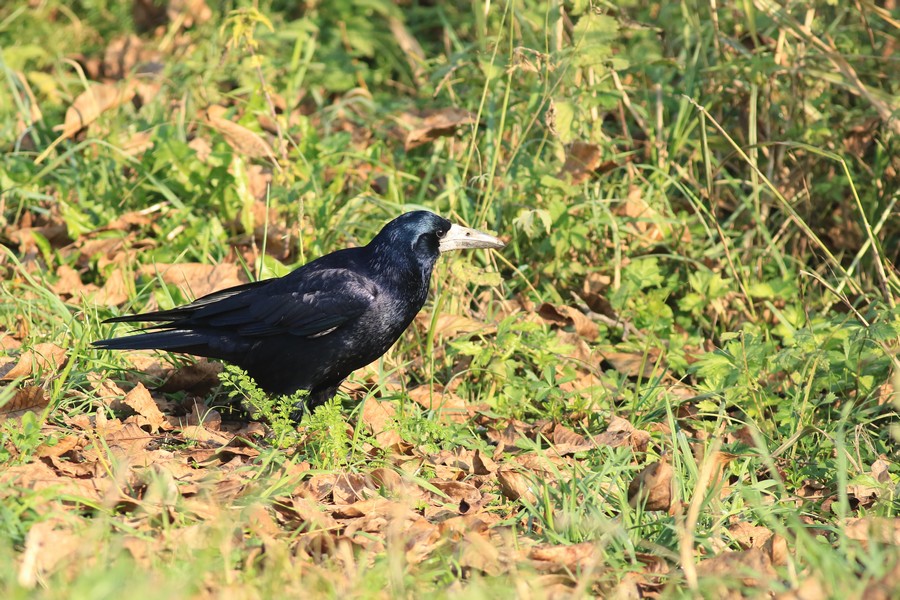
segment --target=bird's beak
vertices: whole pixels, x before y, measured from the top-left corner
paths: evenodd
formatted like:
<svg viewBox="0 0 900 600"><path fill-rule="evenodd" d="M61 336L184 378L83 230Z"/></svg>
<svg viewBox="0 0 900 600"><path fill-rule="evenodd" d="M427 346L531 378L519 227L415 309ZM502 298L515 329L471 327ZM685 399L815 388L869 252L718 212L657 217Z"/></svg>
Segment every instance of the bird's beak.
<svg viewBox="0 0 900 600"><path fill-rule="evenodd" d="M439 248L441 253L453 250L476 248L491 248L498 249L504 247L505 243L495 237L477 230L461 226L453 223L450 228L444 236L440 239Z"/></svg>

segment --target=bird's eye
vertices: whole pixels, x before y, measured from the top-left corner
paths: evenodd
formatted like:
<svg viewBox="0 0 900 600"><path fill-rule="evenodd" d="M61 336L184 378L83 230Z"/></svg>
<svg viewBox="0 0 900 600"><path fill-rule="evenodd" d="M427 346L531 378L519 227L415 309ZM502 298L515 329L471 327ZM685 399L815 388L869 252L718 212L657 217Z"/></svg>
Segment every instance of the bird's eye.
<svg viewBox="0 0 900 600"><path fill-rule="evenodd" d="M436 234L439 239L444 237L446 235L447 231L448 230L438 229L436 232Z"/></svg>

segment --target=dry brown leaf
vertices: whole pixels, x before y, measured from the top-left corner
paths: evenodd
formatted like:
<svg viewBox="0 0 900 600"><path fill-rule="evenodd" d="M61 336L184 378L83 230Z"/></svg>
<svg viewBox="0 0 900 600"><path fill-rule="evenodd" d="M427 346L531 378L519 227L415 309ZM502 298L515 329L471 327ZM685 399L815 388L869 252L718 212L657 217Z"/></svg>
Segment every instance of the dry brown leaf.
<svg viewBox="0 0 900 600"><path fill-rule="evenodd" d="M303 522L305 531L310 531L328 529L336 529L338 525L337 521L323 510L321 504L314 500L303 496L291 496L291 505L298 518Z"/></svg>
<svg viewBox="0 0 900 600"><path fill-rule="evenodd" d="M473 485L469 483L457 481L448 481L430 480L431 484L449 497L453 502L458 504L465 503L469 505L474 505L479 504L482 498L481 492Z"/></svg>
<svg viewBox="0 0 900 600"><path fill-rule="evenodd" d="M605 316L615 322L621 322L620 317L611 304L607 297L607 293L611 282L611 277L598 273L594 272L587 275L583 283L582 290L579 295L591 311Z"/></svg>
<svg viewBox="0 0 900 600"><path fill-rule="evenodd" d="M378 467L372 471L370 475L374 483L377 484L379 488L393 492L399 489L403 486L403 480L401 475L395 470L382 467Z"/></svg>
<svg viewBox="0 0 900 600"><path fill-rule="evenodd" d="M464 315L454 314L441 314L434 321L433 331L437 339L453 340L459 336L478 332L483 335L488 335L496 332L496 325L477 320ZM433 317L430 313L423 312L416 316L417 323L424 328L431 328Z"/></svg>
<svg viewBox="0 0 900 600"><path fill-rule="evenodd" d="M18 571L18 583L28 589L35 587L39 581L44 581L56 568L63 560L76 554L84 545L84 539L71 531L60 527L61 523L53 520L34 523L26 536L24 549Z"/></svg>
<svg viewBox="0 0 900 600"><path fill-rule="evenodd" d="M739 522L731 525L727 528L729 533L742 549L758 548L762 548L775 533L765 527L755 525L745 522Z"/></svg>
<svg viewBox="0 0 900 600"><path fill-rule="evenodd" d="M211 444L215 446L226 446L232 439L219 432L211 431L200 425L183 427L180 432L185 439Z"/></svg>
<svg viewBox="0 0 900 600"><path fill-rule="evenodd" d="M402 532L406 550L406 561L410 564L418 564L423 561L431 555L441 537L440 528L436 525L423 518L418 518L404 528Z"/></svg>
<svg viewBox="0 0 900 600"><path fill-rule="evenodd" d="M585 451L595 447L594 443L589 440L584 436L573 431L560 424L556 424L553 429L552 434L550 438L553 444L553 449L560 455L572 454Z"/></svg>
<svg viewBox="0 0 900 600"><path fill-rule="evenodd" d="M659 212L648 203L643 194L643 188L632 184L629 190L626 200L620 208L619 213L634 220L633 227L637 234L648 244L654 244L661 241L672 234L673 227ZM681 227L679 240L686 243L691 242L691 235L688 227Z"/></svg>
<svg viewBox="0 0 900 600"><path fill-rule="evenodd" d="M564 305L556 306L549 303L543 303L539 308L537 312L545 321L551 324L563 327L568 326L573 326L579 335L591 341L596 340L599 335L599 328L593 321L576 308Z"/></svg>
<svg viewBox="0 0 900 600"><path fill-rule="evenodd" d="M21 346L21 342L7 332L3 331L0 331L0 351L7 354L13 351L18 350Z"/></svg>
<svg viewBox="0 0 900 600"><path fill-rule="evenodd" d="M536 495L533 490L533 483L527 476L513 469L502 467L497 472L498 482L503 496L509 500L516 501L523 499L532 504L536 502Z"/></svg>
<svg viewBox="0 0 900 600"><path fill-rule="evenodd" d="M764 546L764 550L767 552L773 564L777 566L784 566L788 564L789 552L786 540L782 536L775 534L768 539Z"/></svg>
<svg viewBox="0 0 900 600"><path fill-rule="evenodd" d="M151 432L155 433L161 429L165 429L169 428L168 422L144 385L140 383L126 394L123 400L124 404L130 407L139 415L144 418L151 428Z"/></svg>
<svg viewBox="0 0 900 600"><path fill-rule="evenodd" d="M502 430L492 428L488 428L486 432L487 437L497 446L492 457L496 460L506 452L516 452L520 450L517 444L520 439L527 436L527 432L532 429L529 425L520 421L510 419Z"/></svg>
<svg viewBox="0 0 900 600"><path fill-rule="evenodd" d="M404 145L406 150L428 143L440 137L453 135L458 127L476 124L475 115L467 110L451 107L403 113L397 119L405 132L404 139Z"/></svg>
<svg viewBox="0 0 900 600"><path fill-rule="evenodd" d="M233 122L226 118L227 108L217 105L211 105L203 113L204 119L210 126L221 134L229 145L240 154L250 158L265 158L276 163L274 151L268 143L258 134L243 126Z"/></svg>
<svg viewBox="0 0 900 600"><path fill-rule="evenodd" d="M87 479L74 478L69 476L61 477L49 466L43 461L38 460L30 463L5 467L0 473L0 484L13 485L23 488L38 491L49 489L53 491L55 497L68 496L75 498L80 498L90 501L100 501L103 495L99 487L103 482L97 478Z"/></svg>
<svg viewBox="0 0 900 600"><path fill-rule="evenodd" d="M191 28L197 25L207 22L213 15L212 11L207 5L205 0L169 0L166 10L166 14L170 22L175 23L179 23L182 27Z"/></svg>
<svg viewBox="0 0 900 600"><path fill-rule="evenodd" d="M197 155L198 160L203 163L207 163L212 153L212 145L208 139L204 137L196 137L188 143L188 147L192 149Z"/></svg>
<svg viewBox="0 0 900 600"><path fill-rule="evenodd" d="M61 265L56 269L57 282L50 287L57 295L71 297L77 297L85 287L77 270L67 265Z"/></svg>
<svg viewBox="0 0 900 600"><path fill-rule="evenodd" d="M596 542L584 542L579 544L543 545L536 546L528 550L527 557L532 561L532 566L539 571L560 571L581 572L597 564L601 559L601 554L597 552Z"/></svg>
<svg viewBox="0 0 900 600"><path fill-rule="evenodd" d="M646 466L629 485L628 492L630 506L636 507L643 503L645 510L670 511L673 495L672 487L673 469L667 462L663 461Z"/></svg>
<svg viewBox="0 0 900 600"><path fill-rule="evenodd" d="M22 417L27 411L38 413L49 405L49 397L41 387L37 386L27 386L17 390L11 399L0 407L0 422L9 419L16 419Z"/></svg>
<svg viewBox="0 0 900 600"><path fill-rule="evenodd" d="M473 470L475 475L488 475L497 471L499 467L495 461L492 458L482 454L480 450L476 449L473 456Z"/></svg>
<svg viewBox="0 0 900 600"><path fill-rule="evenodd" d="M165 283L178 286L188 297L199 298L215 291L249 282L243 271L238 265L231 263L212 265L197 263L185 263L173 264L157 263L152 265L143 265L140 270L141 274L148 277L160 276Z"/></svg>
<svg viewBox="0 0 900 600"><path fill-rule="evenodd" d="M59 457L69 452L78 447L83 445L84 439L77 435L66 435L61 438L57 439L53 445L50 445L46 442L39 446L35 453L36 457L47 458Z"/></svg>
<svg viewBox="0 0 900 600"><path fill-rule="evenodd" d="M470 530L465 536L461 544L461 549L458 561L460 567L472 569L485 573L490 576L496 576L505 571L501 561L501 556L497 545L491 542L488 537Z"/></svg>
<svg viewBox="0 0 900 600"><path fill-rule="evenodd" d="M854 540L865 542L875 540L880 543L900 545L900 518L870 517L848 518L844 520L844 532L847 537Z"/></svg>
<svg viewBox="0 0 900 600"><path fill-rule="evenodd" d="M774 596L775 600L825 600L831 597L827 592L821 580L820 576L817 574L806 578L801 582L799 586L789 591L778 594ZM870 598L863 595L864 600L874 600L881 597L876 597ZM890 600L893 596L883 596L884 600Z"/></svg>
<svg viewBox="0 0 900 600"><path fill-rule="evenodd" d="M896 600L897 596L897 590L900 589L900 562L894 556L893 560L898 562L879 579L870 582L866 587L861 596L861 600ZM802 600L816 600L829 597L823 589L821 596L801 596Z"/></svg>
<svg viewBox="0 0 900 600"><path fill-rule="evenodd" d="M218 376L224 369L221 363L201 360L198 362L180 367L172 373L158 389L165 392L187 391L202 395L220 383Z"/></svg>
<svg viewBox="0 0 900 600"><path fill-rule="evenodd" d="M313 499L320 502L324 502L328 496L330 496L338 476L336 473L323 473L312 477L299 485L296 490L297 494Z"/></svg>
<svg viewBox="0 0 900 600"><path fill-rule="evenodd" d="M126 78L138 69L143 73L156 72L163 66L158 63L162 54L146 47L142 39L134 34L113 39L105 49L102 66L103 76L108 79L116 80ZM145 63L156 63L149 65Z"/></svg>
<svg viewBox="0 0 900 600"><path fill-rule="evenodd" d="M127 82L122 84L92 84L88 89L77 96L72 105L67 109L60 139L70 138L95 121L105 112L130 101L135 96L135 89L133 83Z"/></svg>
<svg viewBox="0 0 900 600"><path fill-rule="evenodd" d="M154 147L153 134L148 131L139 131L131 135L121 143L120 149L126 154L133 157L138 157ZM123 229L120 227L115 227L110 224L109 229Z"/></svg>
<svg viewBox="0 0 900 600"><path fill-rule="evenodd" d="M758 585L763 581L771 581L775 574L769 554L760 548L736 552L726 552L700 562L697 566L697 574L703 577L723 578L731 581L736 577L740 577L744 584L748 586Z"/></svg>
<svg viewBox="0 0 900 600"><path fill-rule="evenodd" d="M434 411L438 419L447 419L454 422L461 423L467 421L469 414L469 409L465 400L453 392L445 390L439 385L432 386L424 385L409 390L408 397L427 410Z"/></svg>
<svg viewBox="0 0 900 600"><path fill-rule="evenodd" d="M586 142L575 141L566 148L566 157L563 165L556 177L560 179L568 178L573 185L579 185L596 173L607 173L619 165L612 161L601 162L601 150L598 145Z"/></svg>
<svg viewBox="0 0 900 600"><path fill-rule="evenodd" d="M40 374L46 376L57 371L66 361L66 350L52 343L40 343L22 354L17 361L10 361L4 364L0 364L0 380L10 381L17 378Z"/></svg>
<svg viewBox="0 0 900 600"><path fill-rule="evenodd" d="M607 445L613 447L629 444L638 452L645 452L650 439L649 432L636 429L632 424L622 417L617 416L613 416L610 420L607 430L603 433L593 438L595 445Z"/></svg>
<svg viewBox="0 0 900 600"><path fill-rule="evenodd" d="M396 408L394 403L379 400L373 396L368 396L364 402L362 414L362 422L367 426L378 442L384 449L396 444L401 444L403 440L398 431L396 416Z"/></svg>
<svg viewBox="0 0 900 600"><path fill-rule="evenodd" d="M647 379L661 375L666 369L665 363L659 360L660 351L656 349L649 349L646 353L606 351L601 352L603 359L612 365L616 371L628 377Z"/></svg>
<svg viewBox="0 0 900 600"><path fill-rule="evenodd" d="M331 491L335 505L351 505L368 499L377 495L377 486L369 476L357 473L344 473L337 476L334 482Z"/></svg>
<svg viewBox="0 0 900 600"><path fill-rule="evenodd" d="M125 303L134 292L134 282L126 279L122 269L115 269L111 273L102 287L94 293L89 296L89 300L94 303L105 306L117 306Z"/></svg>
<svg viewBox="0 0 900 600"><path fill-rule="evenodd" d="M875 481L885 484L890 484L892 480L889 473L890 463L882 457L873 462L871 469L871 474Z"/></svg>

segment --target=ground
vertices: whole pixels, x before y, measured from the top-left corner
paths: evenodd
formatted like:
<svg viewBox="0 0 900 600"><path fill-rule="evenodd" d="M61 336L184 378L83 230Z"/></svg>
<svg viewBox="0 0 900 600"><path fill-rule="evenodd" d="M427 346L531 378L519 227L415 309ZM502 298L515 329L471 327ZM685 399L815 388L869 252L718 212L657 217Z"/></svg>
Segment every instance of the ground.
<svg viewBox="0 0 900 600"><path fill-rule="evenodd" d="M17 0L0 6L0 403L0 589L4 598L207 597L668 597L889 598L900 582L897 439L900 255L897 45L899 15L894 1L847 3L550 2L448 3L339 0L330 3ZM100 321L127 312L164 309L231 285L280 275L329 251L366 243L391 217L421 207L502 237L507 248L442 257L427 306L391 352L347 380L336 400L293 424L290 399L266 397L241 373L225 365L164 353L95 351L90 341L129 331Z"/></svg>

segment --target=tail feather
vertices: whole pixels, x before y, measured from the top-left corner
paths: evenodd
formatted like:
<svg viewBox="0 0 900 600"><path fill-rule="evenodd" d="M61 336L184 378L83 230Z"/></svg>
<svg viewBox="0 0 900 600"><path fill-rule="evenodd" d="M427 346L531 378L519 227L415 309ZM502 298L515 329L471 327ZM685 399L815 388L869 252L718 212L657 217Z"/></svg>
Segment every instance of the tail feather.
<svg viewBox="0 0 900 600"><path fill-rule="evenodd" d="M97 348L116 350L134 350L147 349L170 350L184 352L192 352L207 345L207 336L197 332L176 329L172 330L144 333L122 337L112 338L95 341L92 345Z"/></svg>

